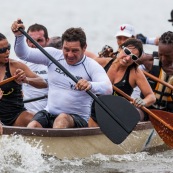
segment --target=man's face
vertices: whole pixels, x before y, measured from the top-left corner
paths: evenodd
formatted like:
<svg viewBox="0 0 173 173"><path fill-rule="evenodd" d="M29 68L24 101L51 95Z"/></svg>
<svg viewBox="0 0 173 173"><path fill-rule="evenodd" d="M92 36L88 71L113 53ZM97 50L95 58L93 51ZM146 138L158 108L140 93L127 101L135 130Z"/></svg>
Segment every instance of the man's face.
<svg viewBox="0 0 173 173"><path fill-rule="evenodd" d="M28 34L30 37L31 37L39 44L43 47L46 47L47 43L48 43L49 39L46 39L44 36L44 31L42 30L38 31L32 31L34 32L29 31ZM35 45L27 39L27 43L29 47L35 48Z"/></svg>
<svg viewBox="0 0 173 173"><path fill-rule="evenodd" d="M129 37L122 36L118 36L116 37L118 46L119 46L125 42Z"/></svg>
<svg viewBox="0 0 173 173"><path fill-rule="evenodd" d="M84 53L86 49L86 46L83 48L82 49L79 41L69 42L65 41L64 40L62 49L63 51L64 57L67 63L67 64L72 65L73 65L79 62L83 57Z"/></svg>
<svg viewBox="0 0 173 173"><path fill-rule="evenodd" d="M167 44L159 43L158 52L159 50L159 57L162 64L162 67L166 74L171 75L173 75L173 45L171 44Z"/></svg>

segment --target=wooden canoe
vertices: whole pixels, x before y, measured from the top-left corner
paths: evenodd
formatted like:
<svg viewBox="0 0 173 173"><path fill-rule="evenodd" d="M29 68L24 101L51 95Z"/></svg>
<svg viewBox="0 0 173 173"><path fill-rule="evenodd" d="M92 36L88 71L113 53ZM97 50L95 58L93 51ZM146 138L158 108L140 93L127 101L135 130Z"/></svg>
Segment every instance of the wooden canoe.
<svg viewBox="0 0 173 173"><path fill-rule="evenodd" d="M25 140L32 144L33 140L41 142L39 143L43 148L43 154L47 155L51 155L55 156L60 159L66 158L68 159L79 158L83 158L91 156L91 155L100 153L106 155L116 155L139 152L149 148L153 148L156 147L161 146L165 143L162 140L154 130L150 122L141 122L137 124L137 125L130 135L119 145L115 144L108 139L101 131L99 127L80 128L62 129L53 129L33 128L17 127L5 126L3 129L3 135L9 135L9 137L12 135L20 135L24 136Z"/></svg>

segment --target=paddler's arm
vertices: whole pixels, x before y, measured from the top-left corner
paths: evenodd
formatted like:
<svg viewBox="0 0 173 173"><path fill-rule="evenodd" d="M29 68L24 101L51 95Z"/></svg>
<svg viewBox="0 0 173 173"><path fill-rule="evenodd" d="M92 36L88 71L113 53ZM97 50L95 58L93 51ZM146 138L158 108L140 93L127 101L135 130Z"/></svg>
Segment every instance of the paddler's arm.
<svg viewBox="0 0 173 173"><path fill-rule="evenodd" d="M47 83L43 78L39 76L35 73L30 70L26 65L20 62L15 63L17 64L19 68L15 71L16 72L13 74L18 76L16 80L15 81L20 84L25 83L29 84L30 85L37 88L46 88L48 87Z"/></svg>

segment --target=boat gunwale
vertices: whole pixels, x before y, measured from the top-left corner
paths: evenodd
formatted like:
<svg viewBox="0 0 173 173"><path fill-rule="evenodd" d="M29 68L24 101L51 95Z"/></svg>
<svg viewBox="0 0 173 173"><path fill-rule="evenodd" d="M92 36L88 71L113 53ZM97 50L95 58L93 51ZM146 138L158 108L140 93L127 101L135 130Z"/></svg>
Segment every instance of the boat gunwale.
<svg viewBox="0 0 173 173"><path fill-rule="evenodd" d="M4 126L3 129L3 135L11 135L11 134L15 135L32 136L52 137L66 137L83 136L88 136L99 135L103 134L100 128L101 127L97 127L79 128L72 128L62 129L44 128L30 128L24 127L8 126ZM147 121L149 122L142 122L138 123L134 129L134 131L144 130L148 129L152 129L153 127L151 123L151 122Z"/></svg>

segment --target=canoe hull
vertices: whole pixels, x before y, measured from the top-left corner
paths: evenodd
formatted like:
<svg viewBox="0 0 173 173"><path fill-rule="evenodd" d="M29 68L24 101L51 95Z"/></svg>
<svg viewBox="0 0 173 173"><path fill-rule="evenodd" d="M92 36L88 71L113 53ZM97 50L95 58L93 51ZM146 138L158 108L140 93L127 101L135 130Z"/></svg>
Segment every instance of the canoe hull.
<svg viewBox="0 0 173 173"><path fill-rule="evenodd" d="M99 127L88 128L76 129L32 129L16 127L15 128L11 127L4 127L4 135L14 134L23 135L26 141L30 143L34 140L41 143L39 144L43 149L43 154L55 156L60 159L68 158L66 159L83 158L90 157L91 155L100 153L106 155L116 155L139 152L149 148L157 147L158 146L162 146L164 143L158 135L153 129L152 125L149 123L139 123L131 134L119 145L115 144L108 139L101 131Z"/></svg>

